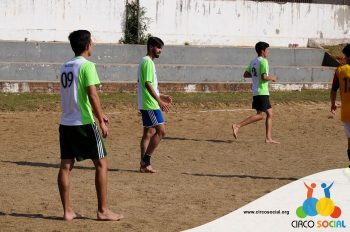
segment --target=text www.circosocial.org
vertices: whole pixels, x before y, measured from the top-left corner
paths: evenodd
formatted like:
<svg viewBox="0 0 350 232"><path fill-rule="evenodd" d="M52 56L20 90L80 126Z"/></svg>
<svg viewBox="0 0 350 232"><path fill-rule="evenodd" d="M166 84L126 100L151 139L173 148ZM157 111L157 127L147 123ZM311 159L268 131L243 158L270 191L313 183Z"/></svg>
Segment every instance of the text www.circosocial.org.
<svg viewBox="0 0 350 232"><path fill-rule="evenodd" d="M261 215L259 214L264 215L266 214L271 215L289 215L289 211L287 210L251 210L249 211L243 211L244 214Z"/></svg>

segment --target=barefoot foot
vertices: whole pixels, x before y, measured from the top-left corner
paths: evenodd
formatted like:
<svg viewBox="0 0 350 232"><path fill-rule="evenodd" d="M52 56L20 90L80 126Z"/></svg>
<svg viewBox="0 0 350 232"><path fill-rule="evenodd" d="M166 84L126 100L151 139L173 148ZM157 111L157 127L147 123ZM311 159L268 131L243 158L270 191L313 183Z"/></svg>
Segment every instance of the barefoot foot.
<svg viewBox="0 0 350 232"><path fill-rule="evenodd" d="M140 172L143 173L157 173L158 171L154 169L153 169L151 165L149 165L145 167L141 165L140 168Z"/></svg>
<svg viewBox="0 0 350 232"><path fill-rule="evenodd" d="M118 214L111 211L111 210L108 209L103 212L97 212L97 220L110 221L118 221L120 220L125 217L121 214Z"/></svg>
<svg viewBox="0 0 350 232"><path fill-rule="evenodd" d="M68 212L65 212L63 218L65 221L70 221L78 217L79 215L72 211Z"/></svg>
<svg viewBox="0 0 350 232"><path fill-rule="evenodd" d="M266 143L275 144L280 144L280 142L270 139L266 139L265 141Z"/></svg>
<svg viewBox="0 0 350 232"><path fill-rule="evenodd" d="M239 138L237 136L239 128L239 126L238 128L236 124L232 124L233 137L236 139Z"/></svg>

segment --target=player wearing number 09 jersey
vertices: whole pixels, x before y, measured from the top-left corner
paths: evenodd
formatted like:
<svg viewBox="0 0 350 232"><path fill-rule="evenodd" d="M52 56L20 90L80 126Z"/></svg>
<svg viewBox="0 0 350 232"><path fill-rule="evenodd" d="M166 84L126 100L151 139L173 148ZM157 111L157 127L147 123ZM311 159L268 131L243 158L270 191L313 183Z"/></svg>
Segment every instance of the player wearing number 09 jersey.
<svg viewBox="0 0 350 232"><path fill-rule="evenodd" d="M255 45L255 49L258 55L253 61L249 64L244 73L244 78L252 78L252 85L253 97L252 108L256 110L257 114L249 117L237 124L232 124L233 136L237 139L239 129L244 126L263 119L263 112L267 113L266 114L266 132L265 143L280 143L272 139L272 108L269 100L269 96L268 81L276 82L277 78L276 76L269 76L269 67L267 58L269 54L269 44L264 42L259 42Z"/></svg>
<svg viewBox="0 0 350 232"><path fill-rule="evenodd" d="M333 80L331 92L330 96L331 100L331 112L334 114L337 108L335 103L338 89L340 88L341 104L341 119L344 125L345 133L348 139L348 144L347 155L350 162L350 43L344 47L343 52L345 56L346 64L340 66L336 69L335 74ZM349 167L350 169L350 164Z"/></svg>
<svg viewBox="0 0 350 232"><path fill-rule="evenodd" d="M97 92L96 87L100 82L94 64L86 59L90 56L93 48L90 32L85 30L73 31L69 36L70 44L76 56L64 64L61 69L60 80L60 88L62 111L61 120L59 128L59 133L61 156L61 163L58 178L58 185L64 212L63 219L69 221L79 216L73 211L70 200L70 174L74 166L75 160L80 161L87 159L92 159L96 170L95 181L98 201L97 220L119 220L124 216L114 213L107 208L107 172L108 168L106 156L107 154L99 131L95 123L93 113L98 120L103 137L107 137L108 133L108 118L103 114Z"/></svg>

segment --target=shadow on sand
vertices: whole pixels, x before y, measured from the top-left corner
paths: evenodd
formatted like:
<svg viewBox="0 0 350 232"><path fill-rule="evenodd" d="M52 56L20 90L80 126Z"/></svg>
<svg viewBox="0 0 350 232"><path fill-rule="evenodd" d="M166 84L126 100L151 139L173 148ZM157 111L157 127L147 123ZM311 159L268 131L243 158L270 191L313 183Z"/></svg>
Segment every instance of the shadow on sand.
<svg viewBox="0 0 350 232"><path fill-rule="evenodd" d="M181 174L188 175L203 177L210 177L227 178L249 178L254 179L271 180L285 180L294 181L299 179L300 178L292 177L274 177L262 176L244 175L238 175L230 174L232 175L216 174L209 174L191 173L183 173Z"/></svg>
<svg viewBox="0 0 350 232"><path fill-rule="evenodd" d="M57 168L57 170L60 166L60 164L54 164L38 162L19 161L2 161L0 162L6 163L10 163L15 164L21 166L29 166L36 167L53 168ZM139 173L139 171L137 170L119 169L117 169L109 168L108 171L117 172L132 172ZM89 170L95 170L95 168L94 167L90 167L76 166L75 164L74 169Z"/></svg>

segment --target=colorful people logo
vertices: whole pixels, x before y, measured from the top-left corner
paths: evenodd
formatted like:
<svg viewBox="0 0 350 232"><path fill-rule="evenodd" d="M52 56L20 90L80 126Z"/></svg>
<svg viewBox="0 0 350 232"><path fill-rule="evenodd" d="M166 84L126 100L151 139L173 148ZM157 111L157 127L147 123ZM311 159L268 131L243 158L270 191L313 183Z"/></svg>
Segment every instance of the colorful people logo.
<svg viewBox="0 0 350 232"><path fill-rule="evenodd" d="M323 188L325 197L318 199L313 197L313 192L316 187L316 183L312 183L309 187L304 181L304 184L307 189L307 199L304 201L302 206L298 207L296 211L296 215L300 218L304 218L308 216L315 216L319 214L319 215L324 216L329 216L333 218L337 218L340 217L341 213L341 209L337 206L336 207L334 203L330 198L330 188L333 186L334 182L332 182L328 187L326 183L322 183L321 186Z"/></svg>

